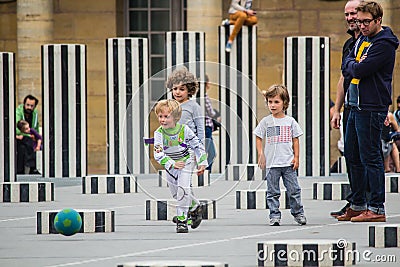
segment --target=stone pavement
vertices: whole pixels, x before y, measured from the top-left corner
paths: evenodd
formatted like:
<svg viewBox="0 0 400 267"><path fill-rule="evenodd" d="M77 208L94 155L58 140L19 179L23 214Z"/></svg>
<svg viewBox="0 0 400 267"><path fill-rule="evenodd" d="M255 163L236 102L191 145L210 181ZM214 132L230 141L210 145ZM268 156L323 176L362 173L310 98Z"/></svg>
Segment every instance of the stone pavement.
<svg viewBox="0 0 400 267"><path fill-rule="evenodd" d="M0 267L22 266L26 267L35 266L116 266L121 263L150 260L175 260L179 259L212 261L228 263L230 267L238 267L257 266L257 242L269 240L300 239L344 239L348 242L356 242L360 258L356 266L398 266L400 259L400 248L368 248L368 227L371 223L338 222L329 216L330 211L339 209L344 205L345 201L313 200L313 183L319 181L346 181L345 176L315 177L299 177L302 188L302 199L308 221L306 226L299 226L294 222L289 210L282 210L282 225L278 227L268 226L268 210L237 210L235 203L235 190L242 189L266 188L264 182L226 181L219 174L212 174L212 186L195 188L195 194L200 199L217 199L217 219L203 221L199 228L194 230L189 229L189 234L175 234L175 225L168 221L145 221L145 200L154 198L159 199L171 199L169 189L158 187L158 179L155 175L141 175L138 179L140 193L88 195L82 194L81 180L76 178L52 179L55 183L55 201L34 203L0 203ZM69 237L56 234L36 234L36 212L63 208L86 209L110 209L115 211L115 233L79 233ZM400 194L386 194L387 224L400 224ZM19 177L18 180L47 181L51 179L25 177ZM377 259L394 260L398 262L387 263L377 262Z"/></svg>

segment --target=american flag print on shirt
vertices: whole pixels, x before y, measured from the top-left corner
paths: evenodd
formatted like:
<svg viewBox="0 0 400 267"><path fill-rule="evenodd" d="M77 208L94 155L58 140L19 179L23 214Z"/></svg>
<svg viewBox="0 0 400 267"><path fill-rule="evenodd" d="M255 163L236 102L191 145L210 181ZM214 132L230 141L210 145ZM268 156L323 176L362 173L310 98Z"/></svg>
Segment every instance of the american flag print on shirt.
<svg viewBox="0 0 400 267"><path fill-rule="evenodd" d="M267 130L267 138L266 142L269 144L283 143L287 143L292 142L293 137L292 136L292 131L291 126L274 126L272 127L268 127Z"/></svg>

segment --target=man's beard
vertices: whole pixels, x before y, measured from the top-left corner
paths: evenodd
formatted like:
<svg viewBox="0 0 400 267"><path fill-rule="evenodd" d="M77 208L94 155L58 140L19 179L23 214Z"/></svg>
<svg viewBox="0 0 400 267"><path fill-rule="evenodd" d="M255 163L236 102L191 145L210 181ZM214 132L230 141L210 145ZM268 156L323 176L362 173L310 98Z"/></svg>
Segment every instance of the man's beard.
<svg viewBox="0 0 400 267"><path fill-rule="evenodd" d="M24 113L27 114L31 114L32 112L33 111L29 109L25 109L24 107Z"/></svg>

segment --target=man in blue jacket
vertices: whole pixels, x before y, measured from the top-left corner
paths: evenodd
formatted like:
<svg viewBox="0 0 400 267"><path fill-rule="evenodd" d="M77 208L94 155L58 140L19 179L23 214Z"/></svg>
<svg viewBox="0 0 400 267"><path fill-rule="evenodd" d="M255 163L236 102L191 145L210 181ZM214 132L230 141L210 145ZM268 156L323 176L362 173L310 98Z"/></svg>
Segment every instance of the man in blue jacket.
<svg viewBox="0 0 400 267"><path fill-rule="evenodd" d="M395 53L399 43L398 39L389 27L382 27L383 10L380 4L366 1L361 3L357 8L357 22L362 34L347 58L343 61L342 68L343 77L351 77L351 83L347 92L347 103L351 108L348 120L345 138L345 147L344 152L350 177L350 185L352 192L350 200L351 205L343 215L336 218L340 221L367 222L385 222L386 218L384 209L385 195L385 178L382 152L381 147L381 133L391 100L392 89L391 84L395 58ZM366 193L369 189L370 197L367 202Z"/></svg>

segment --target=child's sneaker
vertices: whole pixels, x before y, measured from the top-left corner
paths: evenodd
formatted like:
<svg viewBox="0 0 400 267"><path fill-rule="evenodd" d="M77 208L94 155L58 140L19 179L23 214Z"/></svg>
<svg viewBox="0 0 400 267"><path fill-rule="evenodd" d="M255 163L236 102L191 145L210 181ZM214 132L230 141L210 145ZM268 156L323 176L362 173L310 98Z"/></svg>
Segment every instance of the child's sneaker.
<svg viewBox="0 0 400 267"><path fill-rule="evenodd" d="M191 222L191 227L192 229L196 229L200 224L202 220L202 212L203 212L201 204L197 206L193 211L189 211L189 217L191 218L192 224Z"/></svg>
<svg viewBox="0 0 400 267"><path fill-rule="evenodd" d="M178 216L174 216L172 220L173 223L176 224L178 220L177 217ZM187 221L187 224L190 225L192 224L192 219L189 217Z"/></svg>
<svg viewBox="0 0 400 267"><path fill-rule="evenodd" d="M177 216L176 231L178 233L188 233L188 230L187 221L184 215L182 216Z"/></svg>
<svg viewBox="0 0 400 267"><path fill-rule="evenodd" d="M307 221L305 216L303 215L305 214L299 214L295 216L294 215L294 220L300 225L306 225Z"/></svg>
<svg viewBox="0 0 400 267"><path fill-rule="evenodd" d="M280 222L282 220L279 218L271 218L270 221L270 226L280 226Z"/></svg>
<svg viewBox="0 0 400 267"><path fill-rule="evenodd" d="M229 19L224 19L221 23L222 26L229 26L230 24Z"/></svg>
<svg viewBox="0 0 400 267"><path fill-rule="evenodd" d="M225 49L226 52L230 53L232 48L232 43L228 42L227 43Z"/></svg>

